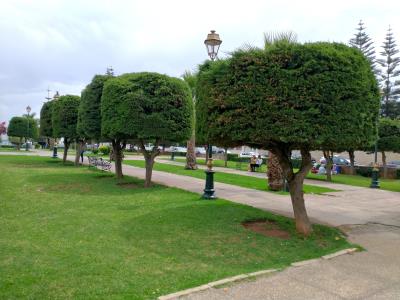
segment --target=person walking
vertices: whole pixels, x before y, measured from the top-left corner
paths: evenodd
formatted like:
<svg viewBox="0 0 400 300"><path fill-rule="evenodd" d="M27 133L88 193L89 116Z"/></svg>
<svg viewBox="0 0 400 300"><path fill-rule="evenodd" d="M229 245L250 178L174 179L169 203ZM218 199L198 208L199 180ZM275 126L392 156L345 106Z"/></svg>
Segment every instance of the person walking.
<svg viewBox="0 0 400 300"><path fill-rule="evenodd" d="M83 164L84 155L85 149L85 144L84 146L83 144L80 152L81 164Z"/></svg>
<svg viewBox="0 0 400 300"><path fill-rule="evenodd" d="M255 172L256 164L257 164L257 160L255 155L253 155L250 160L250 166L251 172Z"/></svg>

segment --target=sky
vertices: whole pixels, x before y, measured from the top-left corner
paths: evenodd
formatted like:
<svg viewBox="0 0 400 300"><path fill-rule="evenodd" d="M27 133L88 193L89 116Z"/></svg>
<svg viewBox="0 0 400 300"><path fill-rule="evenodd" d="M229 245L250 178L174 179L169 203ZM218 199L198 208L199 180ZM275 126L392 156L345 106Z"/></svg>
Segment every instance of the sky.
<svg viewBox="0 0 400 300"><path fill-rule="evenodd" d="M208 32L212 29L216 30L223 42L220 49L219 57L223 57L245 43L262 47L264 32L295 31L300 42L331 41L347 43L354 34L358 23L361 18L379 54L389 24L394 32L396 41L400 42L400 1L341 0L331 1L294 1L257 1L214 0L190 1L167 0L127 1L117 0L101 1L72 0L64 1L50 0L46 1L36 0L0 0L0 121L9 121L11 117L24 114L28 104L38 116L50 88L50 97L58 90L60 95L69 94L79 95L95 74L104 74L108 66L112 66L116 75L132 72L151 71L179 77L187 70L191 70L208 58L204 44Z"/></svg>

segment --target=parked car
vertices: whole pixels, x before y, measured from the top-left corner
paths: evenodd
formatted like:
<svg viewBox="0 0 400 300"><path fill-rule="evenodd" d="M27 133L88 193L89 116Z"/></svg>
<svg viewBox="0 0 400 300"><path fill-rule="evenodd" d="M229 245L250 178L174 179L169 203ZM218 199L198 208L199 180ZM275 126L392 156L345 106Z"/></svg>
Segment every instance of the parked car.
<svg viewBox="0 0 400 300"><path fill-rule="evenodd" d="M395 161L391 161L387 163L387 167L390 168L395 168L400 169L400 160L393 160Z"/></svg>
<svg viewBox="0 0 400 300"><path fill-rule="evenodd" d="M203 147L196 147L195 150L196 154L206 154L206 149Z"/></svg>
<svg viewBox="0 0 400 300"><path fill-rule="evenodd" d="M350 164L350 160L342 156L336 155L334 155L333 158L333 164L345 166L349 166ZM325 164L326 162L325 156L320 158L320 163Z"/></svg>

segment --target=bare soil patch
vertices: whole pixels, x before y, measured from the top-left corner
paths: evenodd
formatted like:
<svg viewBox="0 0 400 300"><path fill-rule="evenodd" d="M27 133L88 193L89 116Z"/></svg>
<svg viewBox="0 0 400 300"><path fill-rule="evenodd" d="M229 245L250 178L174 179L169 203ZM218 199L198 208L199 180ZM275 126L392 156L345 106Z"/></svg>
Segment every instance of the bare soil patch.
<svg viewBox="0 0 400 300"><path fill-rule="evenodd" d="M278 225L275 222L266 220L258 220L254 221L250 221L244 222L241 224L247 229L263 235L268 237L272 237L284 239L290 239L290 235L287 231L280 229Z"/></svg>
<svg viewBox="0 0 400 300"><path fill-rule="evenodd" d="M140 186L138 184L129 182L124 182L120 183L116 183L118 184L116 185L122 188L131 189L139 188Z"/></svg>

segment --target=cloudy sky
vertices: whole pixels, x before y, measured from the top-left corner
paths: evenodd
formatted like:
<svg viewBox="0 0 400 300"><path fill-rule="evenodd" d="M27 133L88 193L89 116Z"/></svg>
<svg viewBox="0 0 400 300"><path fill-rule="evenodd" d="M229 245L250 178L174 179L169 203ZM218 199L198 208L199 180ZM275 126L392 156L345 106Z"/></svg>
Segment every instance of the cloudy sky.
<svg viewBox="0 0 400 300"><path fill-rule="evenodd" d="M46 89L50 87L51 95L57 90L62 94L79 94L84 86L89 83L94 74L103 74L108 66L112 66L117 74L141 71L154 71L178 77L186 70L193 69L208 57L203 43L209 30L216 29L223 41L220 51L220 56L246 43L262 46L263 32L294 30L300 41L335 41L347 43L354 33L358 22L361 18L367 27L367 31L379 51L389 24L395 34L396 40L400 42L400 1L341 0L331 1L316 0L290 1L251 1L224 1L210 0L194 1L160 0L102 1L70 0L64 1L50 0L46 1L36 0L0 0L0 121L8 121L12 116L24 114L27 104L38 114L47 94Z"/></svg>

